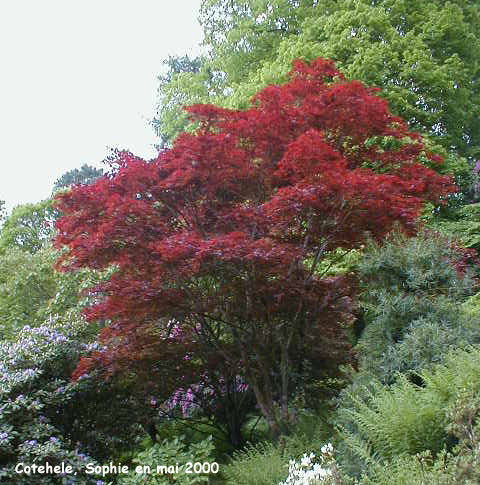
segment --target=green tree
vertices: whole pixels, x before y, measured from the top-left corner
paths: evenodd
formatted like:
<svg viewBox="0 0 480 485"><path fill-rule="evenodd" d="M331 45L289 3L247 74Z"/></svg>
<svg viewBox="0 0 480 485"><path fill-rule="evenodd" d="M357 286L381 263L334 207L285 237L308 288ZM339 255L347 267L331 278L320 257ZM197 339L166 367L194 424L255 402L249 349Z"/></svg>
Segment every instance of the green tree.
<svg viewBox="0 0 480 485"><path fill-rule="evenodd" d="M79 310L90 301L88 296L82 296L82 289L98 282L101 277L100 273L90 270L82 270L70 273L57 272L54 266L59 253L48 247L38 250L33 254L15 247L0 255L0 339L11 339L24 325L37 326L42 324L55 315L63 315L74 309Z"/></svg>
<svg viewBox="0 0 480 485"><path fill-rule="evenodd" d="M157 93L158 97L155 117L152 123L154 130L160 138L160 149L164 148L170 144L178 133L185 130L188 124L187 116L183 109L183 105L200 102L218 91L221 82L220 78L214 80L214 76L205 58L197 57L191 59L186 55L181 57L170 56L163 64L167 67L166 73L158 77L159 84Z"/></svg>
<svg viewBox="0 0 480 485"><path fill-rule="evenodd" d="M283 82L293 59L302 58L309 61L319 56L333 59L348 79L358 79L370 85L379 86L389 102L393 112L407 120L411 128L430 135L445 148L466 157L480 156L480 63L480 7L478 2L463 0L444 1L440 0L324 0L320 1L256 0L203 0L201 19L210 56L205 67L220 74L215 78L221 81L215 90L199 89L203 81L201 74L190 73L185 83L174 80L163 88L170 91L170 99L178 99L181 105L203 101L236 108L247 106L250 97L263 86ZM174 125L165 117L164 130L175 134ZM178 113L179 105L164 108Z"/></svg>
<svg viewBox="0 0 480 485"><path fill-rule="evenodd" d="M315 15L314 5L318 2L311 0L203 0L199 19L204 31L204 42L209 50L212 69L225 73L227 85L236 85L245 81L251 73L256 72L263 62L274 58L277 50L283 41L287 41L299 35L302 29L302 22L307 18Z"/></svg>
<svg viewBox="0 0 480 485"><path fill-rule="evenodd" d="M104 175L103 170L85 164L79 169L74 169L66 172L55 182L53 192L63 188L67 188L75 184L89 184L93 183L96 179Z"/></svg>
<svg viewBox="0 0 480 485"><path fill-rule="evenodd" d="M0 201L0 227L3 222L3 221L6 217L5 201L1 200Z"/></svg>
<svg viewBox="0 0 480 485"><path fill-rule="evenodd" d="M12 337L25 324L37 325L44 319L39 314L48 301L55 296L56 285L53 270L54 257L43 250L32 254L17 248L13 248L0 257L0 337L4 339Z"/></svg>
<svg viewBox="0 0 480 485"><path fill-rule="evenodd" d="M0 254L11 248L17 248L32 254L44 247L49 242L54 230L54 222L57 216L57 212L53 207L51 198L34 204L26 204L15 207L12 212L6 219L2 227L0 234Z"/></svg>
<svg viewBox="0 0 480 485"><path fill-rule="evenodd" d="M370 85L379 86L394 112L407 120L411 128L432 135L444 146L466 156L477 156L480 152L479 136L480 126L478 121L480 106L479 83L480 28L479 7L477 2L458 0L447 2L436 0L386 0L373 2L366 0L347 0L339 2L319 2L315 16L307 19L303 24L302 33L292 42L285 43L279 47L276 60L265 65L262 69L265 76L281 58L284 63L290 57L323 55L336 61L348 78L360 79Z"/></svg>

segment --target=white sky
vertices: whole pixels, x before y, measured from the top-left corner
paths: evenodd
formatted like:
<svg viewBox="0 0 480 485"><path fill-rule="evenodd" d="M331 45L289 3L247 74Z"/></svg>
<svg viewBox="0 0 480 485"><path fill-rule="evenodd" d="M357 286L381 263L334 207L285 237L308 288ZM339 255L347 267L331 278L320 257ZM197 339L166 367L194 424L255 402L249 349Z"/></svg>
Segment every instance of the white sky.
<svg viewBox="0 0 480 485"><path fill-rule="evenodd" d="M148 159L155 155L153 144L158 141L148 123L153 116L156 96L157 77L161 70L162 60L171 55L198 54L202 35L197 19L200 0L0 0L0 200L5 200L9 209L20 203L35 202L49 197L55 180L67 171L86 163L96 166L109 154L109 147L127 149Z"/></svg>

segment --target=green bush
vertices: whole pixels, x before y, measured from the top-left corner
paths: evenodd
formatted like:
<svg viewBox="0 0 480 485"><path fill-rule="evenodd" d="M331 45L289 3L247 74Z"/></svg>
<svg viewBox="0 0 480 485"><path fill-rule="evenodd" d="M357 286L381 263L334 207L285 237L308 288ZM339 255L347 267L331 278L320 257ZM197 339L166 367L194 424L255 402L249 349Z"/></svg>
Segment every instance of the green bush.
<svg viewBox="0 0 480 485"><path fill-rule="evenodd" d="M435 456L429 451L413 455L403 455L395 457L386 464L373 463L361 481L359 485L423 485L427 484L448 485L475 485L480 483L480 424L479 420L480 398L478 392L465 391L460 393L460 397L451 406L447 414L448 425L446 429L458 442L451 452L443 450Z"/></svg>
<svg viewBox="0 0 480 485"><path fill-rule="evenodd" d="M140 453L132 460L134 465L129 474L120 478L119 485L160 485L172 483L173 481L179 485L190 485L204 483L209 483L209 473L195 473L192 467L187 466L187 464L207 464L211 467L214 462L214 448L213 441L211 436L198 443L186 443L183 435L170 440L164 440L160 443L155 444ZM143 474L135 472L135 466L147 466L151 470L151 474ZM157 470L157 466L164 466L168 468ZM210 473L215 475L215 467ZM176 468L178 464L178 473Z"/></svg>
<svg viewBox="0 0 480 485"><path fill-rule="evenodd" d="M358 353L358 366L350 375L350 383L340 396L335 422L345 433L346 439L338 442L336 446L340 463L348 473L358 477L368 461L369 454L364 445L375 442L384 458L393 459L399 451L413 453L426 449L437 451L443 446L444 439L436 440L444 428L434 420L442 408L441 402L423 400L421 392L418 403L424 403L425 408L415 410L416 416L409 403L418 390L413 384L423 384L423 379L416 372L424 372L443 362L450 352L480 343L480 313L476 308L476 297L469 296L476 290L475 279L465 266L462 253L443 237L429 233L422 233L410 240L401 234L394 234L381 246L374 243L369 244L357 268L362 290L360 305L364 312L365 327L360 335L356 349ZM405 409L396 422L390 408ZM387 392L382 384L391 385L399 378L398 386ZM373 430L369 430L365 419L371 419ZM376 436L374 430L381 434Z"/></svg>
<svg viewBox="0 0 480 485"><path fill-rule="evenodd" d="M364 476L360 481L359 485L439 485L454 485L452 473L444 464L447 456L444 452L435 462L429 452L425 452L414 456L405 456L397 457L386 465L372 467L369 474Z"/></svg>
<svg viewBox="0 0 480 485"><path fill-rule="evenodd" d="M475 249L480 251L480 203L466 205L455 212L455 216L453 220L443 219L433 220L431 226L450 237L457 238L462 246Z"/></svg>
<svg viewBox="0 0 480 485"><path fill-rule="evenodd" d="M361 304L365 314L366 325L360 337L357 347L361 372L368 372L384 383L392 383L397 372L405 372L426 368L441 361L450 349L480 342L480 315L474 316L461 306L475 290L475 280L469 270L459 271L463 256L447 239L434 234L424 233L414 238L408 239L401 234L395 234L382 246L370 243L358 267L358 271L362 289Z"/></svg>
<svg viewBox="0 0 480 485"><path fill-rule="evenodd" d="M232 462L224 468L223 472L228 484L235 485L276 485L288 475L288 459L283 456L281 448L269 442L263 442L255 445L250 444L243 450L234 454Z"/></svg>
<svg viewBox="0 0 480 485"><path fill-rule="evenodd" d="M88 304L90 298L81 296L82 290L97 283L110 275L108 271L103 274L92 270L81 270L70 273L57 272L54 267L58 253L51 248L47 247L37 251L33 254L17 248L10 248L0 255L0 338L11 340L27 321L32 327L41 325L53 315L63 315L73 309L80 309L83 304Z"/></svg>
<svg viewBox="0 0 480 485"><path fill-rule="evenodd" d="M438 365L432 370L418 373L423 385L419 386L402 376L391 386L382 385L378 382L365 389L361 397L349 393L350 407L341 409L344 419L344 423L349 422L352 426L341 426L341 438L352 454L359 457L365 468L376 471L379 465L386 467L388 464L422 452L429 452L434 456L445 449L452 451L460 433L451 427L452 410L462 408L457 403L466 395L478 395L480 391L480 347L464 350L458 350L449 354L442 365Z"/></svg>
<svg viewBox="0 0 480 485"><path fill-rule="evenodd" d="M323 417L313 413L300 412L292 435L284 437L276 444L266 441L255 444L248 444L243 450L235 452L230 463L223 468L223 474L229 485L276 485L287 477L289 460L298 460L306 453L308 454L312 452L319 456L322 447L328 439L331 430L328 424L324 421Z"/></svg>

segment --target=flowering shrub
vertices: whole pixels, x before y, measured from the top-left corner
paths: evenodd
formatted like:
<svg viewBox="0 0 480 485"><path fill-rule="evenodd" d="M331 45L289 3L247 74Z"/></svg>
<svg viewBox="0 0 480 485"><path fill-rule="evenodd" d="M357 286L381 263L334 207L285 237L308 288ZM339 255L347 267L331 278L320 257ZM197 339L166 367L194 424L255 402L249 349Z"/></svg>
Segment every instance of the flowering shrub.
<svg viewBox="0 0 480 485"><path fill-rule="evenodd" d="M85 324L72 317L71 321L52 321L50 325L45 325L35 328L24 326L15 342L4 342L0 344L0 479L1 483L21 485L48 484L95 484L97 480L83 473L86 463L96 464L94 460L86 455L67 435L69 426L68 416L63 415L61 407L75 396L75 388L69 382L69 375L76 364L81 352L89 349L89 345L86 341L87 331ZM51 466L64 464L70 465L77 474L20 474L14 469L19 463L43 465L48 462Z"/></svg>
<svg viewBox="0 0 480 485"><path fill-rule="evenodd" d="M177 411L183 417L189 417L202 410L209 410L222 404L218 402L218 395L232 394L234 392L239 394L246 393L249 388L241 376L235 376L227 381L221 376L217 379L213 379L205 374L202 383L192 385L186 389L182 388L177 389L174 393L164 404L161 412L168 416L173 412ZM212 381L217 385L210 385Z"/></svg>
<svg viewBox="0 0 480 485"><path fill-rule="evenodd" d="M317 463L313 462L316 457L313 452L308 455L305 453L299 462L290 459L289 466L289 474L286 480L279 483L279 485L323 485L341 483L335 472L335 460L333 456L333 448L330 442L321 448L321 454Z"/></svg>

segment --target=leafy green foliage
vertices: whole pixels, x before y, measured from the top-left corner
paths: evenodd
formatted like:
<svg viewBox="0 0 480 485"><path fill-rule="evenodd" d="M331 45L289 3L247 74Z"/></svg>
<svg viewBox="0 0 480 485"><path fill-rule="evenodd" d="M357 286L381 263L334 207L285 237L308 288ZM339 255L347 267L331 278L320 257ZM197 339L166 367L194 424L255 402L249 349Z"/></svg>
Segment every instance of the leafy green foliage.
<svg viewBox="0 0 480 485"><path fill-rule="evenodd" d="M34 253L47 245L53 234L54 229L53 225L58 213L53 207L51 198L38 203L21 205L14 208L12 212L6 219L1 229L0 236L0 255L11 248L17 248L30 253Z"/></svg>
<svg viewBox="0 0 480 485"><path fill-rule="evenodd" d="M179 436L171 440L164 440L160 443L157 443L138 454L133 460L134 465L139 466L149 466L151 471L149 476L134 472L134 469L127 475L120 478L119 485L160 485L172 483L172 481L180 485L190 485L204 483L209 483L208 473L195 473L187 467L187 463L196 464L194 463L210 464L214 463L213 457L214 447L211 436L197 443L185 443L185 436ZM157 470L157 466L166 466L166 470ZM169 472L168 467L176 467L178 464L178 474L175 468Z"/></svg>
<svg viewBox="0 0 480 485"><path fill-rule="evenodd" d="M283 436L280 442L274 444L265 440L255 444L249 443L243 450L235 452L230 463L222 468L224 477L229 485L264 485L277 484L288 476L288 463L290 459L300 459L306 451L320 455L320 451L331 431L329 427L325 424L321 416L309 413L301 412L297 417L295 432L289 436Z"/></svg>
<svg viewBox="0 0 480 485"><path fill-rule="evenodd" d="M433 220L431 226L450 237L455 237L462 246L465 247L480 250L480 203L476 203L467 205L457 210L452 218L446 219Z"/></svg>
<svg viewBox="0 0 480 485"><path fill-rule="evenodd" d="M400 234L395 235L382 246L370 244L357 268L364 292L360 302L365 313L364 318L366 325L358 344L360 355L360 370L371 373L383 382L392 383L395 373L424 368L440 361L449 348L480 341L480 321L461 311L460 306L475 290L475 283L470 270L460 270L463 256L449 241L437 235L425 233L409 240Z"/></svg>
<svg viewBox="0 0 480 485"><path fill-rule="evenodd" d="M381 87L383 96L387 98L394 113L406 119L412 128L423 133L427 132L448 150L454 149L463 156L476 157L480 150L478 144L480 99L478 58L480 54L480 19L478 2L459 0L445 2L438 0L385 0L373 2L367 0L317 1L263 0L203 0L200 17L210 58L205 61L205 69L217 74L214 89L205 89L204 74L191 72L187 82L179 83L174 80L169 86L171 100L177 99L183 104L210 102L233 108L244 108L252 95L264 86L283 82L293 59L300 58L309 61L319 56L334 60L349 79L358 79L368 84ZM166 121L162 128L174 134L174 125ZM177 113L181 105L165 107Z"/></svg>
<svg viewBox="0 0 480 485"><path fill-rule="evenodd" d="M14 248L0 256L0 333L3 339L11 337L27 322L37 327L45 318L45 307L51 299L55 297L56 291L56 283L53 269L54 259L52 253L45 250L39 251L33 254Z"/></svg>
<svg viewBox="0 0 480 485"><path fill-rule="evenodd" d="M57 272L54 267L58 253L50 248L40 249L33 254L16 248L11 248L0 256L0 334L3 339L11 339L20 328L27 323L31 326L37 326L55 315L63 315L74 308L79 309L89 302L89 298L82 296L82 290L107 276L91 270L82 270L70 273Z"/></svg>
<svg viewBox="0 0 480 485"><path fill-rule="evenodd" d="M245 485L269 485L278 483L287 476L288 466L285 465L286 461L278 447L268 442L264 442L256 445L248 445L243 451L235 453L233 459L232 463L225 467L223 472L228 484Z"/></svg>
<svg viewBox="0 0 480 485"><path fill-rule="evenodd" d="M261 63L266 59L274 57L276 51L282 40L287 40L298 34L301 28L301 22L309 15L314 15L313 6L315 2L311 0L294 1L290 0L206 0L202 2L200 21L204 30L205 39L204 43L209 48L213 69L224 72L228 85L236 84L248 78L249 74L256 71Z"/></svg>
<svg viewBox="0 0 480 485"><path fill-rule="evenodd" d="M386 464L372 461L367 472L360 481L360 485L396 485L400 483L407 485L421 485L433 483L440 485L473 485L478 483L480 478L480 443L478 438L480 430L479 414L480 404L478 391L467 390L460 392L459 396L449 408L446 414L448 424L445 429L457 442L450 452L443 450L439 454L434 454L429 450L413 455L402 455L396 456Z"/></svg>
<svg viewBox="0 0 480 485"><path fill-rule="evenodd" d="M443 447L445 434L444 427L446 423L443 410L444 402L440 399L432 399L432 395L413 384L405 377L401 375L390 390L378 384L373 386L373 391L369 391L366 401L351 397L356 406L350 410L345 410L355 421L362 439L367 443L371 443L375 454L387 460L395 456L407 453L412 454L428 449L438 451Z"/></svg>
<svg viewBox="0 0 480 485"><path fill-rule="evenodd" d="M363 476L359 483L362 485L423 485L428 484L449 485L453 485L457 482L451 481L453 478L451 471L446 467L447 453L440 453L434 462L430 452L425 452L412 456L406 456L396 457L386 465L383 466L379 465L373 466L368 475ZM466 483L460 482L464 485Z"/></svg>
<svg viewBox="0 0 480 485"><path fill-rule="evenodd" d="M67 188L73 185L78 184L90 184L100 177L102 177L104 174L103 170L85 164L79 169L74 169L66 172L55 182L53 192L55 192L60 189Z"/></svg>
<svg viewBox="0 0 480 485"><path fill-rule="evenodd" d="M480 390L480 348L452 351L447 357L444 364L436 366L432 371L420 371L419 376L422 383L421 387L413 383L406 376L400 376L391 388L371 381L368 389L364 388L363 397L350 393L350 408L343 408L340 412L353 418L357 428L354 432L341 425L341 438L353 454L359 456L366 466L375 468L378 463L385 465L387 461L394 460L401 457L427 451L438 453L445 447L453 449L451 434L452 428L447 426L451 420L452 409L458 409L458 400L466 394L477 394Z"/></svg>

